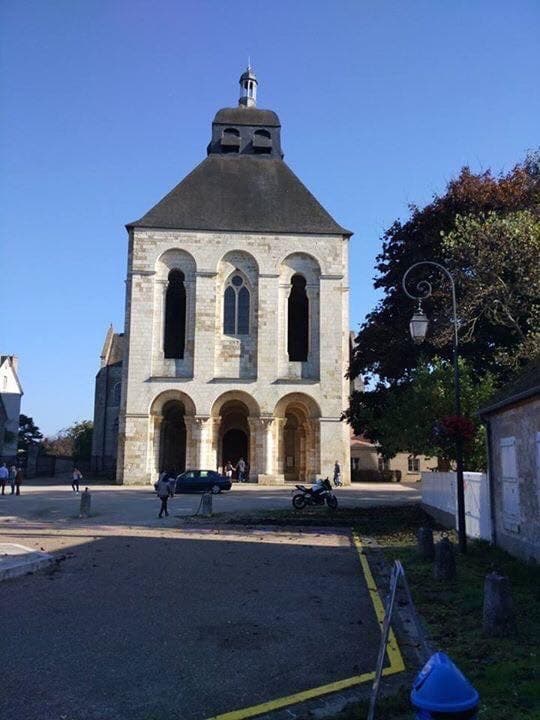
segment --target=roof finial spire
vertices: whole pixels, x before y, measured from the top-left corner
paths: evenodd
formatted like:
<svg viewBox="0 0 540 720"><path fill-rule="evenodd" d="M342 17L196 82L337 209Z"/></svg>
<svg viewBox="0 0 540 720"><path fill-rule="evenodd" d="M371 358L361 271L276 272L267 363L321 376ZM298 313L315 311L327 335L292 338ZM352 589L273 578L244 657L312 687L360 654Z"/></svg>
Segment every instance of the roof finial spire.
<svg viewBox="0 0 540 720"><path fill-rule="evenodd" d="M251 67L250 57L248 57L248 66L246 71L242 75L239 82L241 90L240 94L239 105L247 107L255 107L256 105L257 87L258 83L255 75Z"/></svg>

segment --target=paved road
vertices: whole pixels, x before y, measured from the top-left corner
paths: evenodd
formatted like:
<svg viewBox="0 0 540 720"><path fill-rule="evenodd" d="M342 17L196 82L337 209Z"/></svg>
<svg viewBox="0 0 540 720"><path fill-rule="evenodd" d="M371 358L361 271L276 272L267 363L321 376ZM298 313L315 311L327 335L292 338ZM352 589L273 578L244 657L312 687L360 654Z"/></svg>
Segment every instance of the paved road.
<svg viewBox="0 0 540 720"><path fill-rule="evenodd" d="M2 616L0 716L24 720L201 720L373 670L375 664L379 630L355 548L346 532L322 531L181 529L134 531L123 527L124 535L70 538L57 572L29 576L0 583L0 606L11 609Z"/></svg>
<svg viewBox="0 0 540 720"><path fill-rule="evenodd" d="M371 671L375 664L379 630L358 557L347 531L231 528L223 525L187 526L184 517L195 513L201 495L177 495L171 502L171 517L158 520L159 501L147 487L92 486L92 518L78 519L79 499L68 486L37 483L23 486L22 496L0 496L0 542L12 542L53 553L59 562L52 571L0 582L2 617L0 716L28 720L205 720L227 712ZM214 511L221 513L290 508L290 489L235 485L232 492L214 497ZM418 485L355 485L337 491L341 505L364 506L419 501Z"/></svg>
<svg viewBox="0 0 540 720"><path fill-rule="evenodd" d="M92 518L81 523L85 527L94 524L100 525L161 526L174 526L178 523L175 516L190 516L196 512L201 498L200 494L184 494L175 496L170 502L170 517L158 521L159 500L148 487L96 485L90 487L92 494ZM73 524L78 514L80 497L72 492L69 482L59 485L37 482L23 486L21 497L8 495L0 496L0 529L3 517L46 524L69 522ZM232 490L213 497L213 508L215 513L243 512L291 508L291 488L234 484ZM335 489L339 502L342 507L360 506L364 507L390 504L415 503L420 501L420 485L359 483L349 487Z"/></svg>

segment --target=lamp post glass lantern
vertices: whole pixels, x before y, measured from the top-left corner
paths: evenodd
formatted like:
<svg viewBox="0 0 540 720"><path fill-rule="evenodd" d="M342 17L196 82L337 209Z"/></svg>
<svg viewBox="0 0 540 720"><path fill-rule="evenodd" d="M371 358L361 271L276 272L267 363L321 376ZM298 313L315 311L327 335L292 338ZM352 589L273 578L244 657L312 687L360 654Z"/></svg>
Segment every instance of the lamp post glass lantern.
<svg viewBox="0 0 540 720"><path fill-rule="evenodd" d="M423 313L420 303L418 309L414 314L411 319L409 327L411 336L415 344L421 344L424 340L426 336L429 323L427 316Z"/></svg>
<svg viewBox="0 0 540 720"><path fill-rule="evenodd" d="M454 279L449 271L439 263L432 261L421 261L410 266L403 276L402 282L403 290L408 297L418 302L418 307L410 322L410 333L413 340L416 344L421 344L425 338L429 322L421 307L421 302L432 295L432 287L430 282L426 280L419 281L416 287L418 295L414 295L409 292L406 284L409 273L416 268L422 266L428 266L435 267L444 274L450 283L452 300L454 336L453 353L455 404L455 415L461 417L461 406L458 355L458 330L457 311ZM457 435L456 440L457 509L457 523L460 552L466 553L466 545L465 508L463 466L463 438Z"/></svg>

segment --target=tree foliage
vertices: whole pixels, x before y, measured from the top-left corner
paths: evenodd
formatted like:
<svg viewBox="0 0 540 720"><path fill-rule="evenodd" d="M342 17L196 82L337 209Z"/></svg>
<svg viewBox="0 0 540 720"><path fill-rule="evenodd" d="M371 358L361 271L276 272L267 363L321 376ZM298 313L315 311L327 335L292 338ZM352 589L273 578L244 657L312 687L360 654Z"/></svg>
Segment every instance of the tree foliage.
<svg viewBox="0 0 540 720"><path fill-rule="evenodd" d="M33 418L20 413L19 419L18 442L18 450L28 452L31 446L40 443L44 435L40 431L38 426L34 423Z"/></svg>
<svg viewBox="0 0 540 720"><path fill-rule="evenodd" d="M427 338L419 349L409 337L409 323L415 307L402 288L403 275L412 264L429 259L447 267L456 281L460 355L462 359L462 412L477 426L474 441L465 448L468 469L484 466L483 436L475 414L492 392L518 368L539 353L540 303L540 152L536 152L505 175L495 176L489 171L477 175L467 168L423 209L411 205L409 220L396 222L384 233L382 251L377 259L375 287L383 291L382 300L367 317L357 337L349 372L351 377L364 376L369 387L372 375L378 383L365 393L353 393L346 416L356 431L379 443L386 458L402 451L452 458L453 444L443 442L433 429L454 412L452 371L453 333L451 294L447 279L437 269L424 266L412 271L407 286L414 295L420 281L428 280L432 287L432 295L421 302L430 322Z"/></svg>
<svg viewBox="0 0 540 720"><path fill-rule="evenodd" d="M450 461L455 460L455 442L445 441L438 430L439 423L454 414L454 380L452 363L444 360L436 360L430 363L424 362L412 372L407 380L392 386L379 382L374 390L363 393L355 393L346 415L355 432L379 444L381 454L386 458L391 458L399 452L409 452L413 454L440 458ZM485 463L484 430L476 414L478 407L484 403L494 391L495 385L493 376L488 373L479 381L473 368L464 361L460 361L462 413L471 420L475 431L472 441L465 444L464 451L467 470L484 469Z"/></svg>
<svg viewBox="0 0 540 720"><path fill-rule="evenodd" d="M474 248L466 259L464 253L467 242L485 247L484 259L490 245L502 245L492 259L494 269L501 271L510 283L514 272L526 277L530 272L535 235L540 215L540 187L539 154L533 154L504 176L496 177L489 171L476 175L466 168L448 186L444 195L436 195L431 203L422 209L412 205L410 218L406 222L397 221L384 233L382 253L377 257L375 287L384 291L384 296L373 312L368 315L358 335L350 369L351 377L372 373L391 383L404 379L417 364L420 355L407 334L414 303L404 294L401 283L404 273L412 264L425 260L440 262L456 275L458 308L463 324L460 333L461 353L481 375L487 368L503 380L511 371L515 362L504 363L504 358L513 358L523 341L515 327L510 326L500 313L486 312L478 313L478 305L475 301L478 276L488 285L488 295L494 299L497 293L495 273L489 275L478 266L470 277ZM420 280L429 279L434 289L432 297L424 302L424 309L430 318L430 330L421 351L424 358L451 358L450 326L451 304L449 288L444 278L434 269L419 268L411 274L411 288ZM513 288L514 300L521 308L520 327L533 327L535 310L530 305L528 291L519 283ZM524 267L519 271L519 240L515 232L526 231L530 251L521 258ZM506 242L516 250L505 251ZM490 240L490 232L496 232L496 239Z"/></svg>
<svg viewBox="0 0 540 720"><path fill-rule="evenodd" d="M45 451L52 455L72 457L76 460L90 460L92 443L93 429L93 421L85 420L75 422L69 427L62 430L55 436L44 440L43 444Z"/></svg>

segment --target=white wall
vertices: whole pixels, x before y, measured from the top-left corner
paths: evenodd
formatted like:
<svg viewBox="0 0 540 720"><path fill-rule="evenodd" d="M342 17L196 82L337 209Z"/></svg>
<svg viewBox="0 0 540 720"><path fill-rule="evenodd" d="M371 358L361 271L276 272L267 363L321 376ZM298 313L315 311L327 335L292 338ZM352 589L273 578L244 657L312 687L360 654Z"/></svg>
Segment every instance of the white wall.
<svg viewBox="0 0 540 720"><path fill-rule="evenodd" d="M464 472L464 479L466 530L468 537L492 540L491 519L488 484L486 474L474 472ZM455 472L422 472L422 504L442 511L457 517L457 485Z"/></svg>

